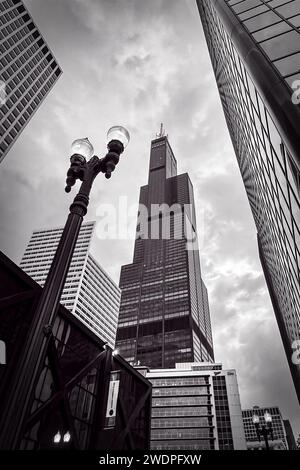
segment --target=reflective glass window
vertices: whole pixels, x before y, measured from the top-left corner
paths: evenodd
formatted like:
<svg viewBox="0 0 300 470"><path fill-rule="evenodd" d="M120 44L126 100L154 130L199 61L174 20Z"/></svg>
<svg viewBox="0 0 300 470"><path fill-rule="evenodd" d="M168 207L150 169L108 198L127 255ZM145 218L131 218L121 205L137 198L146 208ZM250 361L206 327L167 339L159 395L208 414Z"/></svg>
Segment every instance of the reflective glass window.
<svg viewBox="0 0 300 470"><path fill-rule="evenodd" d="M271 11L264 13L253 18L245 21L244 24L248 29L251 32L256 31L263 28L279 22L281 22L281 18L272 11Z"/></svg>
<svg viewBox="0 0 300 470"><path fill-rule="evenodd" d="M263 41L278 35L282 33L292 29L286 22L282 21L281 23L278 23L271 26L263 29L255 33L253 33L253 37L259 42Z"/></svg>
<svg viewBox="0 0 300 470"><path fill-rule="evenodd" d="M300 68L300 52L297 53L289 56L274 62L274 64L282 75L284 76L289 75L293 73L299 72Z"/></svg>
<svg viewBox="0 0 300 470"><path fill-rule="evenodd" d="M275 60L287 55L296 52L300 51L300 34L295 31L291 31L276 37L275 37L262 43L261 42L261 46L268 55L271 60Z"/></svg>

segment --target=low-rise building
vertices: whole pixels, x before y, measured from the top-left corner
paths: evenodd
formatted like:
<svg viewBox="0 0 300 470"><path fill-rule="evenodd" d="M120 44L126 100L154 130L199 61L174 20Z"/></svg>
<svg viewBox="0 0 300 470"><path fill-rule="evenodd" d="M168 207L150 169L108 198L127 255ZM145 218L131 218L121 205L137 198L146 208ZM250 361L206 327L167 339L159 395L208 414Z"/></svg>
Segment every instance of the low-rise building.
<svg viewBox="0 0 300 470"><path fill-rule="evenodd" d="M222 364L207 363L202 362L198 363L178 363L174 369L151 369L145 374L152 384L151 450L230 450L235 449L246 450L246 446L237 378L235 370L222 370Z"/></svg>

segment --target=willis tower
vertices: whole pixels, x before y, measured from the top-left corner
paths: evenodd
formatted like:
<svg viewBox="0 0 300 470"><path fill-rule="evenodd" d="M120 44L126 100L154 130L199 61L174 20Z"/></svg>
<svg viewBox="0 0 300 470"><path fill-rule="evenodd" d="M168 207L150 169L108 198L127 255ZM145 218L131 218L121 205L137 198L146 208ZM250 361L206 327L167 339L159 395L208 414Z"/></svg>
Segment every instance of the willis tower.
<svg viewBox="0 0 300 470"><path fill-rule="evenodd" d="M151 142L151 148L148 184L140 188L139 210L133 259L133 263L121 267L120 286L122 292L116 346L121 354L126 360L153 368L173 368L178 362L213 362L214 358L210 317L207 290L201 276L200 262L197 241L196 222L193 189L188 173L177 175L177 163L167 138L161 130L159 136Z"/></svg>

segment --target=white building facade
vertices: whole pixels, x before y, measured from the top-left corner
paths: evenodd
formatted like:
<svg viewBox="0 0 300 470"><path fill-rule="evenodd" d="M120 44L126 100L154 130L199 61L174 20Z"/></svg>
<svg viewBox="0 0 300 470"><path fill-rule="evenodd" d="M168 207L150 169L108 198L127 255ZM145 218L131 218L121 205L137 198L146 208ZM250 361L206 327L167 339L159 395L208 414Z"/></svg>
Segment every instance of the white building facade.
<svg viewBox="0 0 300 470"><path fill-rule="evenodd" d="M145 375L151 382L153 387L152 394L151 450L246 450L246 443L243 425L241 405L236 374L235 370L222 370L222 365L218 364L199 362L201 363L177 363L175 369L151 369Z"/></svg>
<svg viewBox="0 0 300 470"><path fill-rule="evenodd" d="M22 0L6 0L0 2L0 162L3 160L26 126L62 74L62 71L52 53Z"/></svg>
<svg viewBox="0 0 300 470"><path fill-rule="evenodd" d="M61 303L67 308L89 328L112 348L114 348L118 319L121 291L118 287L89 252L94 229L96 222L87 222L82 224L61 298ZM23 256L20 267L43 287L57 247L62 234L63 227L34 231Z"/></svg>

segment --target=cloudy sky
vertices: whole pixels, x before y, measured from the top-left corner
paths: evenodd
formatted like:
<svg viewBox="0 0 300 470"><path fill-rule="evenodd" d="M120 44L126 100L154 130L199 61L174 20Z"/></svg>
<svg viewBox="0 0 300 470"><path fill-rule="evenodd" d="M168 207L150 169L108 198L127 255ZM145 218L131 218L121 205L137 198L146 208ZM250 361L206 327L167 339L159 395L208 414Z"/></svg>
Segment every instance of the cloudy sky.
<svg viewBox="0 0 300 470"><path fill-rule="evenodd" d="M140 186L147 183L150 143L163 121L178 163L178 173L188 172L194 185L203 275L209 291L216 360L228 367L237 369L243 407L279 405L284 417L290 417L296 436L300 431L300 415L297 401L258 257L255 227L224 119L195 0L24 0L64 73L0 167L0 249L18 264L33 229L62 225L66 218L69 205L75 193L65 195L64 186L71 143L75 138L88 136L94 145L97 154L102 155L105 151L107 129L114 124L123 124L130 131L131 141L110 181L100 176L95 182L87 220L98 220L102 204L112 202L117 209L120 197L127 198L128 207L137 203ZM132 262L133 244L133 231L129 240L93 240L93 255L118 283L120 265Z"/></svg>

